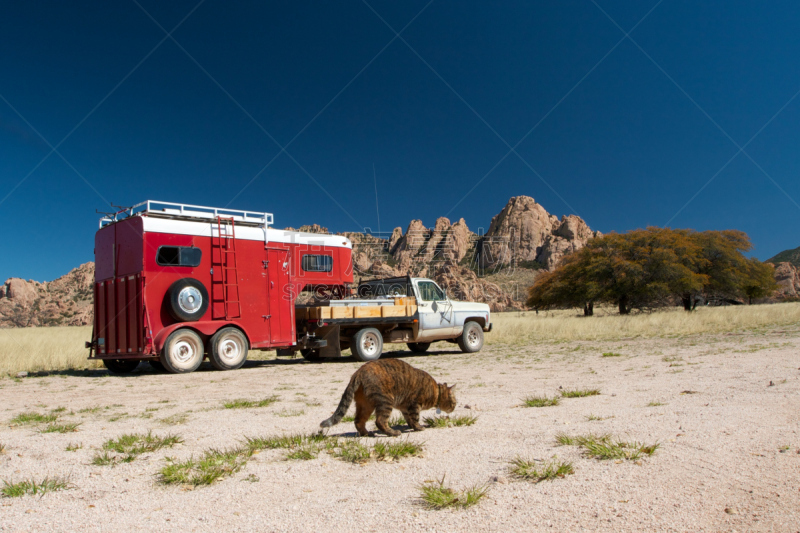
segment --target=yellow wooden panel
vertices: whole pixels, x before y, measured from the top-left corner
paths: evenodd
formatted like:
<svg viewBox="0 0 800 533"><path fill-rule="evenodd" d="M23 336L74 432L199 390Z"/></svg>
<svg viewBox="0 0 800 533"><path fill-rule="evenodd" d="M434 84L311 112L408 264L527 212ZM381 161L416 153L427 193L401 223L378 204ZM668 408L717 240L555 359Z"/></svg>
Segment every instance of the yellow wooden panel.
<svg viewBox="0 0 800 533"><path fill-rule="evenodd" d="M406 306L382 306L380 307L383 317L397 317L406 315Z"/></svg>
<svg viewBox="0 0 800 533"><path fill-rule="evenodd" d="M352 318L353 314L352 307L331 307L331 318L335 319L344 318Z"/></svg>
<svg viewBox="0 0 800 533"><path fill-rule="evenodd" d="M407 304L406 307L406 312L408 316L410 316L414 315L417 311L417 306L412 304Z"/></svg>
<svg viewBox="0 0 800 533"><path fill-rule="evenodd" d="M331 307L325 306L323 306L318 308L320 311L320 318L324 319L328 319L332 318L331 313Z"/></svg>
<svg viewBox="0 0 800 533"><path fill-rule="evenodd" d="M353 307L354 311L354 318L360 318L381 317L381 307L377 306L357 306Z"/></svg>

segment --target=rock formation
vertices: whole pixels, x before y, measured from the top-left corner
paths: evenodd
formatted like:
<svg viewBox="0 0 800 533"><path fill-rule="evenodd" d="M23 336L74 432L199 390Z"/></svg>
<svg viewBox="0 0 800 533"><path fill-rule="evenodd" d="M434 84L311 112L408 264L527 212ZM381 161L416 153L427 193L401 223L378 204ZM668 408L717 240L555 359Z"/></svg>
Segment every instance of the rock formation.
<svg viewBox="0 0 800 533"><path fill-rule="evenodd" d="M19 278L9 278L0 288L0 327L55 326L91 325L92 315L92 300L94 269L94 263L90 262L82 265L54 281L41 283L31 280L27 281Z"/></svg>
<svg viewBox="0 0 800 533"><path fill-rule="evenodd" d="M556 266L563 256L584 246L587 240L602 235L598 232L593 232L581 218L575 215L563 216L561 220L550 214L532 198L526 196L512 197L502 211L493 218L488 231L483 239L481 261L483 266L488 267L519 264L528 265L534 262L549 270Z"/></svg>
<svg viewBox="0 0 800 533"><path fill-rule="evenodd" d="M781 262L776 265L774 275L779 288L776 293L777 299L793 299L800 298L800 270L790 262Z"/></svg>

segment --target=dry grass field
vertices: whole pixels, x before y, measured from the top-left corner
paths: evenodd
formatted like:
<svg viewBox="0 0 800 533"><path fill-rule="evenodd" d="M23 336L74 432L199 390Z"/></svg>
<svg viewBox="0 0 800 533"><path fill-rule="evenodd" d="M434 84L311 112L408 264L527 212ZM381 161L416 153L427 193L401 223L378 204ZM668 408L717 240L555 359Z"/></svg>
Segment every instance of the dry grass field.
<svg viewBox="0 0 800 533"><path fill-rule="evenodd" d="M485 337L487 345L522 345L540 342L592 341L658 337L682 337L691 335L742 332L757 332L800 324L800 302L769 305L701 308L690 314L676 308L621 317L611 308L597 308L594 317L583 317L570 310L537 313L527 312L497 313L493 315L494 330ZM91 339L91 327L71 327L0 329L0 375L11 375L21 371L34 372L102 368L102 363L87 360L88 350L84 348L84 342ZM248 359L255 360L271 359L274 352L252 351Z"/></svg>

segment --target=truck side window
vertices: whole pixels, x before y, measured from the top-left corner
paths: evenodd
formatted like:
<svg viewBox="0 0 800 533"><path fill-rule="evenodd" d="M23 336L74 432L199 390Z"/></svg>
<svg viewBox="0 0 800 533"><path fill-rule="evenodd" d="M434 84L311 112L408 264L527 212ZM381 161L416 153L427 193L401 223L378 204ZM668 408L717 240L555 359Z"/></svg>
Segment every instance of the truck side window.
<svg viewBox="0 0 800 533"><path fill-rule="evenodd" d="M157 264L163 266L179 266L196 267L200 265L202 253L201 249L192 247L161 246L158 250L156 260Z"/></svg>
<svg viewBox="0 0 800 533"><path fill-rule="evenodd" d="M442 291L435 283L428 281L423 281L418 283L418 287L420 295L421 300L426 301L439 301L444 300L444 296Z"/></svg>
<svg viewBox="0 0 800 533"><path fill-rule="evenodd" d="M302 270L309 272L332 272L333 260L332 256L323 255L303 255L301 265Z"/></svg>

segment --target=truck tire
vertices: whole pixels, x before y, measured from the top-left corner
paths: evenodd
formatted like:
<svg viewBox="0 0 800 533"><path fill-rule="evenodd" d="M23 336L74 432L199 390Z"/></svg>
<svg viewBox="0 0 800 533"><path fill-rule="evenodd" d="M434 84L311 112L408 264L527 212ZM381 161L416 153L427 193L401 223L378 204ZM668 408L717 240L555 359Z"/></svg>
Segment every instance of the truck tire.
<svg viewBox="0 0 800 533"><path fill-rule="evenodd" d="M127 374L133 372L138 366L140 361L133 359L103 359L104 366L111 372L115 374Z"/></svg>
<svg viewBox="0 0 800 533"><path fill-rule="evenodd" d="M241 330L234 327L224 327L217 331L212 337L209 342L209 359L213 367L218 370L232 370L240 368L244 363L247 358L249 347L248 340Z"/></svg>
<svg viewBox="0 0 800 533"><path fill-rule="evenodd" d="M204 357L204 347L201 337L194 331L187 328L180 328L171 333L167 339L164 345L160 360L166 371L170 373L187 373L192 372L199 367Z"/></svg>
<svg viewBox="0 0 800 533"><path fill-rule="evenodd" d="M301 356L308 361L313 362L318 362L322 359L320 355L320 351L313 349L301 349L300 352Z"/></svg>
<svg viewBox="0 0 800 533"><path fill-rule="evenodd" d="M407 343L408 348L415 353L426 353L430 347L432 343Z"/></svg>
<svg viewBox="0 0 800 533"><path fill-rule="evenodd" d="M170 314L177 322L190 322L199 320L207 311L209 304L208 292L202 283L193 278L184 278L174 282L170 287L167 293L168 303L167 307Z"/></svg>
<svg viewBox="0 0 800 533"><path fill-rule="evenodd" d="M482 326L476 322L470 321L465 323L461 336L456 339L459 346L464 353L472 353L480 351L484 343L483 330Z"/></svg>
<svg viewBox="0 0 800 533"><path fill-rule="evenodd" d="M364 362L374 361L381 357L383 341L381 332L374 328L363 328L354 335L351 345L351 351L358 359Z"/></svg>

